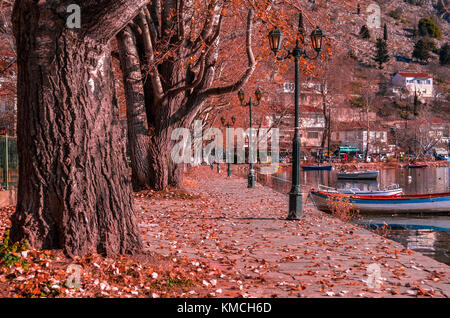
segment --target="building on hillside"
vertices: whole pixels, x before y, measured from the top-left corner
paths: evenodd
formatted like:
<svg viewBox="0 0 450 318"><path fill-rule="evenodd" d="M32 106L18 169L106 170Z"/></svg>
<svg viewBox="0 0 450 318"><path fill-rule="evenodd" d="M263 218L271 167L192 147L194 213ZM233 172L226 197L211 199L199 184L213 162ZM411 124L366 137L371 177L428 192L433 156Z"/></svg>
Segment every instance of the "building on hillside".
<svg viewBox="0 0 450 318"><path fill-rule="evenodd" d="M300 106L300 130L301 144L303 151L310 152L314 152L320 149L325 127L325 118L323 114L321 88L320 83L312 82L301 83L299 100ZM285 81L277 91L277 98L272 102L275 108L286 109L287 111L282 114L276 114L273 121L278 122L278 126L280 135L280 151L283 153L290 153L292 150L292 141L294 134L294 98L295 86L293 82Z"/></svg>
<svg viewBox="0 0 450 318"><path fill-rule="evenodd" d="M341 146L357 147L361 152L365 152L367 148L367 141L369 141L369 151L370 154L382 154L389 151L388 140L388 129L377 126L374 127L370 126L369 131L369 140L367 137L367 125L360 122L350 122L346 123L340 123L337 130L331 132L331 143Z"/></svg>
<svg viewBox="0 0 450 318"><path fill-rule="evenodd" d="M395 74L392 79L392 84L393 86L392 91L396 94L401 94L404 90L409 96L414 96L415 92L420 99L429 98L433 97L433 77L425 73L420 72L416 72L400 71Z"/></svg>
<svg viewBox="0 0 450 318"><path fill-rule="evenodd" d="M301 110L300 123L301 139L302 147L307 149L311 152L315 152L321 148L322 141L325 130L325 118L322 110L323 109L309 106L302 106Z"/></svg>
<svg viewBox="0 0 450 318"><path fill-rule="evenodd" d="M431 124L428 133L429 137L435 140L437 140L436 147L440 147L449 149L450 143L450 123L445 121L435 119L431 121Z"/></svg>
<svg viewBox="0 0 450 318"><path fill-rule="evenodd" d="M301 145L303 149L311 152L315 152L320 149L325 128L325 118L321 109L307 106L302 106L302 110L300 114L300 129ZM281 120L279 124L279 129L280 139L279 143L281 152L292 152L292 142L294 135L294 116L290 115L286 115Z"/></svg>
<svg viewBox="0 0 450 318"><path fill-rule="evenodd" d="M332 110L332 121L337 123L342 122L367 122L368 119L371 122L377 120L377 116L376 112L371 111L367 112L361 108L349 107L340 107Z"/></svg>

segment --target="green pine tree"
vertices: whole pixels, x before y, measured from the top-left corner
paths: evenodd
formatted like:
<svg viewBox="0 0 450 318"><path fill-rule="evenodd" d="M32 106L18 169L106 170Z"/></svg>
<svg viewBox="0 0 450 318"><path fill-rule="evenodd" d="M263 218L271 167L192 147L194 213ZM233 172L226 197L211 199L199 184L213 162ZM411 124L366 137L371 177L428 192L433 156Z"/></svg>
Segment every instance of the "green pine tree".
<svg viewBox="0 0 450 318"><path fill-rule="evenodd" d="M421 61L427 61L430 57L430 44L426 41L422 39L421 39L415 44L412 56L417 59Z"/></svg>
<svg viewBox="0 0 450 318"><path fill-rule="evenodd" d="M439 60L441 65L449 65L450 63L450 44L448 43L446 43L440 48L439 53Z"/></svg>
<svg viewBox="0 0 450 318"><path fill-rule="evenodd" d="M387 26L388 25L384 24L384 30L383 37L384 41L387 41L388 39Z"/></svg>
<svg viewBox="0 0 450 318"><path fill-rule="evenodd" d="M420 103L417 93L417 92L416 90L414 96L414 100L413 104L414 108L413 113L414 111L414 116L418 116L418 111L419 111L418 109L420 105Z"/></svg>
<svg viewBox="0 0 450 318"><path fill-rule="evenodd" d="M377 41L376 45L377 49L376 56L374 57L374 61L375 61L379 64L379 68L382 69L383 68L383 64L389 61L390 59L390 57L388 51L386 42L382 39L380 37Z"/></svg>
<svg viewBox="0 0 450 318"><path fill-rule="evenodd" d="M367 25L363 25L360 30L360 36L364 39L369 39L371 37L370 34L369 27L368 29Z"/></svg>

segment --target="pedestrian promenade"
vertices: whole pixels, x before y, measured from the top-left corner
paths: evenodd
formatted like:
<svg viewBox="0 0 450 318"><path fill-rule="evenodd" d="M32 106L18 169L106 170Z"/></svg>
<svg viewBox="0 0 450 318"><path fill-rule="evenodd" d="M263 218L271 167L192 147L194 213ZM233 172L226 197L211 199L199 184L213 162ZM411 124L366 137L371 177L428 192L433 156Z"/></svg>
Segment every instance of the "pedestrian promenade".
<svg viewBox="0 0 450 318"><path fill-rule="evenodd" d="M147 248L158 253L197 260L222 270L224 286L213 286L211 296L222 297L442 297L450 297L450 267L418 253L406 249L401 245L353 224L343 222L329 215L315 210L308 201L302 219L298 221L287 221L288 207L288 196L258 184L254 189L247 189L247 179L236 177L227 178L225 169L219 174L208 167L201 167L191 170L185 177L186 190L188 194L176 196L159 196L137 197L135 201L141 228Z"/></svg>

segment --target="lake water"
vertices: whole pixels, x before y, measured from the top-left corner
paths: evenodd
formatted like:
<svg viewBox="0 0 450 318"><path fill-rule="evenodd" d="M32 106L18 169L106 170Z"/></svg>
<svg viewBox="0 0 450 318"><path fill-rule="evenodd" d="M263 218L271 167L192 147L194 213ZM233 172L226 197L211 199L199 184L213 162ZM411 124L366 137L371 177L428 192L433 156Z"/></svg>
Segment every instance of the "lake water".
<svg viewBox="0 0 450 318"><path fill-rule="evenodd" d="M329 171L301 171L301 183L304 190L308 191L312 188L317 188L319 184L332 187L345 188L355 187L364 190L374 190L393 184L398 184L402 187L405 194L422 194L429 193L450 192L450 168L446 167L410 169L400 168L387 168L381 169L377 180L363 180L357 181L337 180L335 170ZM402 244L409 249L420 252L439 261L450 265L450 216L395 215L391 216L363 216L358 222L374 228L385 223L390 226L387 237ZM286 194L290 191L291 183L291 167L286 167L278 170L277 174L269 175L257 174L258 182Z"/></svg>

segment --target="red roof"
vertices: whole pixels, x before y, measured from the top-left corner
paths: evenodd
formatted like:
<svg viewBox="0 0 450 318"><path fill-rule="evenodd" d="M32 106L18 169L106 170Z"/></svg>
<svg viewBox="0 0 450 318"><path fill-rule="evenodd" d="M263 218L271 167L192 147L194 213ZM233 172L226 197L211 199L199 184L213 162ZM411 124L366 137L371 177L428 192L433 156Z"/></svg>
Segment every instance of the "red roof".
<svg viewBox="0 0 450 318"><path fill-rule="evenodd" d="M443 120L439 119L432 119L431 122L437 124L448 124L448 121Z"/></svg>
<svg viewBox="0 0 450 318"><path fill-rule="evenodd" d="M300 112L317 113L323 113L323 110L317 107L315 107L307 105L300 105Z"/></svg>
<svg viewBox="0 0 450 318"><path fill-rule="evenodd" d="M431 78L431 76L426 73L418 72L399 72L397 73L404 77L424 78Z"/></svg>

